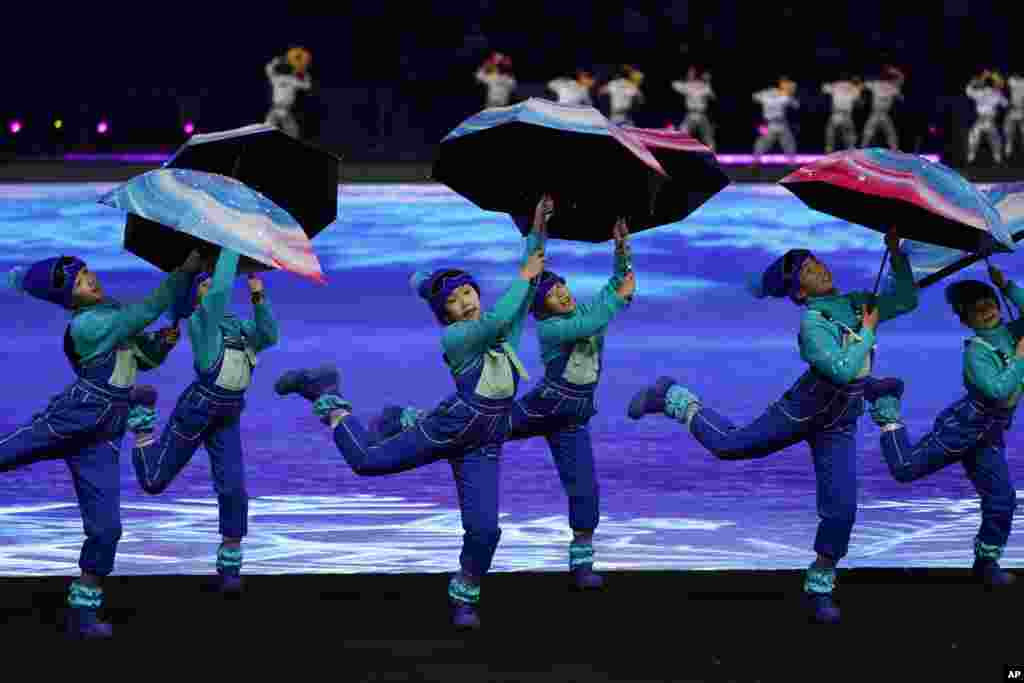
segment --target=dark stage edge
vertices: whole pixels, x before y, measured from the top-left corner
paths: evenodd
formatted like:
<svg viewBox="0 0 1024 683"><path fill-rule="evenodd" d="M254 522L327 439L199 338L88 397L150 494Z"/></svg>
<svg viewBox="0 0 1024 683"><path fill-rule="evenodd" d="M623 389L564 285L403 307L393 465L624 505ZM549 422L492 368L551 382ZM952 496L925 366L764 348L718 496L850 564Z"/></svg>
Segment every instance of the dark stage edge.
<svg viewBox="0 0 1024 683"><path fill-rule="evenodd" d="M752 680L1005 681L1004 665L1024 663L1024 643L1017 628L1024 603L1024 585L993 593L972 582L966 570L841 570L837 594L845 622L836 626L809 625L799 603L802 571L608 572L605 591L582 594L569 590L565 573L506 573L487 576L483 591L482 632L461 636L447 624L446 574L367 575L363 574L249 576L243 597L230 601L213 592L212 576L113 576L107 583L107 618L115 625L115 640L97 645L142 653L147 646L182 658L209 647L230 654L242 664L264 643L274 644L267 654L331 664L332 680L654 681ZM23 642L39 651L58 652L46 646L63 642L63 604L68 578L0 578L0 642L5 650Z"/></svg>
<svg viewBox="0 0 1024 683"><path fill-rule="evenodd" d="M26 160L0 162L0 182L122 182L153 169L160 167L156 164L140 164L109 162L78 162ZM388 163L370 163L342 162L340 180L344 183L404 183L433 182L430 177L431 164L402 162ZM797 168L797 166L767 165L761 167L728 165L721 167L733 183L776 182ZM1024 167L974 167L967 169L957 169L973 182L986 183L1012 182L1024 180Z"/></svg>

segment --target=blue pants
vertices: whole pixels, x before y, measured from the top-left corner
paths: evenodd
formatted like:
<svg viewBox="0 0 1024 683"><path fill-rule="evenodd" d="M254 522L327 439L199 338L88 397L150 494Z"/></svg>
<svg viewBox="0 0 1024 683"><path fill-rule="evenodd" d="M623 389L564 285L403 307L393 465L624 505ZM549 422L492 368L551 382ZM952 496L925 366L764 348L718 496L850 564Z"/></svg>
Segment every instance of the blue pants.
<svg viewBox="0 0 1024 683"><path fill-rule="evenodd" d="M882 452L891 474L897 481L908 483L927 476L959 461L981 498L982 521L977 540L985 544L1005 546L1010 535L1017 494L1009 473L1003 436L1010 423L1010 416L989 414L977 403L966 396L943 410L935 420L933 430L915 445L911 444L906 429L902 427L882 434L881 439Z"/></svg>
<svg viewBox="0 0 1024 683"><path fill-rule="evenodd" d="M149 494L159 494L165 490L191 459L200 445L204 445L209 455L215 490L218 496L220 532L225 538L241 538L247 535L248 505L240 431L240 415L244 408L244 399L238 396L227 396L198 382L191 385L180 397L169 422L157 440L147 447L133 449L133 463L139 484Z"/></svg>
<svg viewBox="0 0 1024 683"><path fill-rule="evenodd" d="M81 512L86 540L81 551L79 565L82 571L98 576L108 576L113 570L116 549L122 533L119 504L120 492L119 454L129 408L126 395L118 396L83 380L79 380L52 399L45 411L34 416L31 422L0 438L0 473L45 460L64 459L71 473Z"/></svg>
<svg viewBox="0 0 1024 683"><path fill-rule="evenodd" d="M837 561L846 555L857 509L857 469L855 437L858 419L864 413L863 380L840 387L808 371L789 391L751 424L740 428L713 410L704 407L693 417L690 429L694 437L717 457L729 460L761 458L803 441L810 446L816 475L819 524L814 546L815 551Z"/></svg>
<svg viewBox="0 0 1024 683"><path fill-rule="evenodd" d="M599 487L596 476L592 444L588 421L596 413L593 391L574 388L548 382L544 382L514 403L508 417L509 427L506 440L517 440L543 436L547 442L559 473L559 477L569 500L569 523L573 531L593 531L599 524Z"/></svg>
<svg viewBox="0 0 1024 683"><path fill-rule="evenodd" d="M498 518L499 500L499 459L505 432L510 401L495 401L493 405L478 405L455 395L442 403L414 427L371 445L369 437L358 419L351 415L344 417L334 430L334 439L343 457L355 473L362 476L380 476L411 470L446 458L451 465L458 493L464 536L460 562L462 569L473 576L482 577L489 569L501 535Z"/></svg>

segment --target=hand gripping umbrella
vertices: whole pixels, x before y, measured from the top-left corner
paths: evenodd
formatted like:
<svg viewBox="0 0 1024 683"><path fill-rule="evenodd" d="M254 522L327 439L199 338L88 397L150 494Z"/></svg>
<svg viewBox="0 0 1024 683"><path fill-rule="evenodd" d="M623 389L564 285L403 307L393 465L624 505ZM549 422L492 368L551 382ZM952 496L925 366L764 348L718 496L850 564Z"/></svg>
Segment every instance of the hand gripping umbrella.
<svg viewBox="0 0 1024 683"><path fill-rule="evenodd" d="M837 152L798 169L779 182L812 209L885 233L895 226L901 238L964 252L984 253L1014 251L1014 244L996 210L980 191L952 169L915 155L874 148ZM888 254L886 249L875 285L876 293Z"/></svg>
<svg viewBox="0 0 1024 683"><path fill-rule="evenodd" d="M227 247L247 257L252 266L245 271L279 269L289 271L323 284L325 279L309 238L292 216L265 196L233 178L215 174L177 169L158 169L138 176L103 196L100 203L129 212L129 222L125 232L125 248L168 273L182 263L194 248L209 253L217 247ZM132 228L132 217L145 220Z"/></svg>

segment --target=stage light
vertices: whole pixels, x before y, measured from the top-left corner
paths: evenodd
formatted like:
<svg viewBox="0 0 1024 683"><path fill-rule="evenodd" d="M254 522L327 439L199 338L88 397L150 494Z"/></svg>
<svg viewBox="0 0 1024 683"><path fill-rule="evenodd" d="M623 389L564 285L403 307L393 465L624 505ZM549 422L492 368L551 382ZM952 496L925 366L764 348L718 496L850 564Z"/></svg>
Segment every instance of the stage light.
<svg viewBox="0 0 1024 683"><path fill-rule="evenodd" d="M109 125L107 121L101 120L97 125L97 133L101 134L105 134L109 132Z"/></svg>
<svg viewBox="0 0 1024 683"><path fill-rule="evenodd" d="M21 122L17 120L13 120L9 122L8 128L11 134L17 134L21 130L22 126Z"/></svg>
<svg viewBox="0 0 1024 683"><path fill-rule="evenodd" d="M190 121L184 125L184 131L186 135L192 135L195 129L194 124Z"/></svg>
<svg viewBox="0 0 1024 683"><path fill-rule="evenodd" d="M53 124L54 128L58 130L62 129L63 125L63 121L60 119L56 119Z"/></svg>

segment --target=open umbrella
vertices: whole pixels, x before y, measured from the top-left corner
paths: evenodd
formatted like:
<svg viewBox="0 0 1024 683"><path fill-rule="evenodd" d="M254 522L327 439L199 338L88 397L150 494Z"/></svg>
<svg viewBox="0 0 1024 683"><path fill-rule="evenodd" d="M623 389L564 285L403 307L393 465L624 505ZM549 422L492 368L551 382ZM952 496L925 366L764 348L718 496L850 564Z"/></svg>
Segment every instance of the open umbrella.
<svg viewBox="0 0 1024 683"><path fill-rule="evenodd" d="M257 124L230 130L193 135L162 167L201 171L235 178L263 195L290 214L311 239L336 219L340 160L337 156L289 136L272 125Z"/></svg>
<svg viewBox="0 0 1024 683"><path fill-rule="evenodd" d="M610 239L617 216L627 216L633 232L655 226L653 219L656 194L668 177L662 165L640 140L612 124L594 107L559 104L533 97L514 106L489 108L466 120L443 139L431 175L483 209L519 215L531 215L536 202L545 192L553 195L557 209L548 229L551 237L598 243Z"/></svg>
<svg viewBox="0 0 1024 683"><path fill-rule="evenodd" d="M684 133L672 130L623 127L625 131L644 144L667 172L670 180L662 186L655 199L653 221L657 225L679 221L695 211L713 196L729 185L730 180L719 165L713 151L698 140Z"/></svg>
<svg viewBox="0 0 1024 683"><path fill-rule="evenodd" d="M247 266L239 271L280 269L289 271L323 284L326 280L308 237L292 216L265 196L235 179L216 174L176 169L158 169L138 176L101 197L100 203L129 212L125 233L125 248L168 273L182 263L193 249L209 252L216 247L226 247L241 253Z"/></svg>
<svg viewBox="0 0 1024 683"><path fill-rule="evenodd" d="M838 152L801 167L778 182L813 209L885 233L894 226L902 238L965 252L1014 251L1014 244L996 210L980 191L952 169L916 155L875 148ZM875 286L876 292L888 254L886 250Z"/></svg>
<svg viewBox="0 0 1024 683"><path fill-rule="evenodd" d="M985 251L974 254L920 242L907 240L904 244L904 249L908 255L915 275L924 275L917 282L918 288L924 288L983 259L987 259L990 253ZM1014 243L1024 240L1024 182L997 185L982 191L982 192L999 214L1005 228Z"/></svg>

